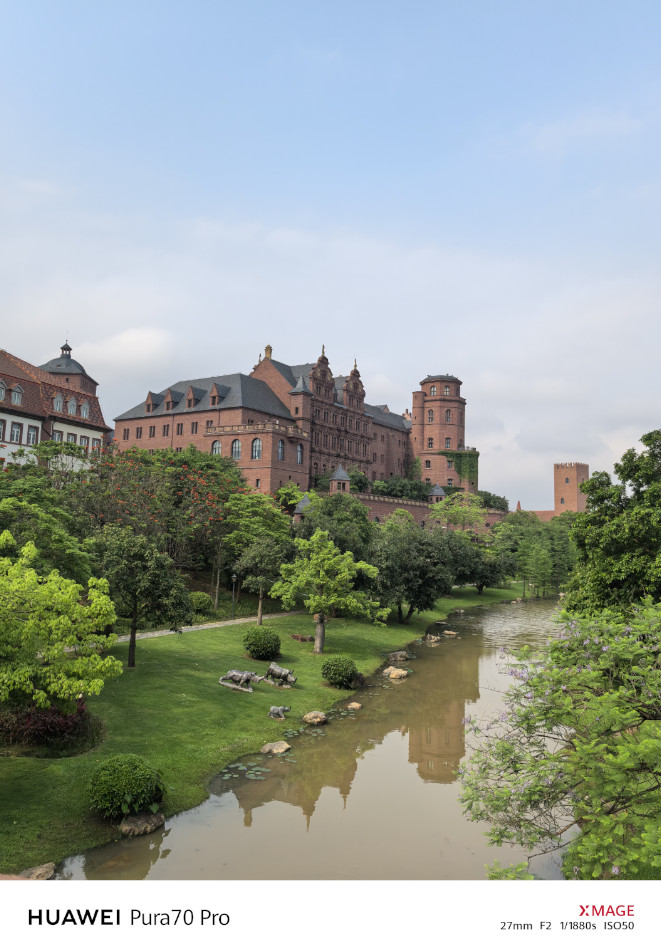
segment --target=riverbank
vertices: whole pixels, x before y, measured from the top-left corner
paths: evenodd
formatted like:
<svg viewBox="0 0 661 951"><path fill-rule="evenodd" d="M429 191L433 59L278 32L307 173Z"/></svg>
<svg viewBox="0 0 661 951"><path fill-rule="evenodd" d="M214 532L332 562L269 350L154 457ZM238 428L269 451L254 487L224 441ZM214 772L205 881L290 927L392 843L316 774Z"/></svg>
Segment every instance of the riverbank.
<svg viewBox="0 0 661 951"><path fill-rule="evenodd" d="M447 616L451 611L520 597L519 584L506 589L485 591L480 597L473 588L459 589L438 602L437 610L416 615L408 626L393 624L381 628L346 618L328 622L325 655L313 655L311 644L291 639L291 634L312 634L314 625L308 614L281 616L268 622L277 630L282 642L281 665L294 668L298 681L293 689L281 690L259 683L252 694L235 692L218 686L218 678L233 666L265 673L268 663L247 659L242 644L243 624L220 624L179 634L139 639L135 668L108 682L99 698L90 698L89 709L104 722L104 738L94 750L78 756L54 760L3 756L0 783L3 804L0 831L0 871L9 873L70 855L118 838L117 829L90 813L86 789L90 773L105 757L126 752L141 754L160 771L168 788L162 811L169 816L205 801L209 779L234 759L258 750L264 743L281 738L284 731L311 709L327 710L352 692L333 689L323 683L320 672L324 659L335 654L349 654L364 675L378 668L388 653L421 636L430 622ZM285 703L292 708L285 723L268 719L267 712L272 703ZM125 663L128 647L124 643L116 645L111 652Z"/></svg>

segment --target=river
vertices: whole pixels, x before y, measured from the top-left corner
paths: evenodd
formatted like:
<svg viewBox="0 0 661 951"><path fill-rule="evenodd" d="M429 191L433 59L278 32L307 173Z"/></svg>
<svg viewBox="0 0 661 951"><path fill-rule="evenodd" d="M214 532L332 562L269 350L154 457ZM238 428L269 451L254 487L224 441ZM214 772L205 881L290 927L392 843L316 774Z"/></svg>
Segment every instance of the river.
<svg viewBox="0 0 661 951"><path fill-rule="evenodd" d="M411 649L416 657L406 663L411 676L395 684L376 673L355 697L363 707L353 714L346 710L347 702L340 703L326 726L287 737L293 749L284 756L254 755L232 765L211 782L209 798L199 807L170 818L159 832L131 840L125 839L65 860L58 869L57 878L106 880L337 879L387 879L484 880L486 865L498 860L504 865L526 858L519 849L489 847L483 825L467 821L458 800L460 788L455 772L468 753L463 721L468 715L479 718L498 713L510 678L501 670L500 650L543 645L553 633L554 603L540 601L492 606L451 615L445 628L457 632L436 645L416 642ZM557 861L547 858L532 866L539 879L562 878ZM299 729L298 721L286 724L291 733Z"/></svg>

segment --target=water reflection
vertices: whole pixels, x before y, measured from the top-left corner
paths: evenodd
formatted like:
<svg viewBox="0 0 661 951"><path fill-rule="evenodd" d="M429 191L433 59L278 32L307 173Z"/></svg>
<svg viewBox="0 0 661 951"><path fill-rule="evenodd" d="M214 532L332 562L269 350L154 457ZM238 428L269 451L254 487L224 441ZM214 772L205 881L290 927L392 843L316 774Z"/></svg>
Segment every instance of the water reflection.
<svg viewBox="0 0 661 951"><path fill-rule="evenodd" d="M254 755L231 767L211 782L209 800L198 808L169 820L166 831L106 846L64 862L62 878L210 878L393 878L484 879L484 865L498 859L504 864L522 860L518 850L489 848L480 825L466 822L457 799L458 786L455 773L466 752L463 722L468 712L485 716L498 709L508 679L498 668L497 648L544 642L552 630L552 604L531 605L505 605L452 618L452 627L458 634L435 645L415 644L415 658L407 663L413 675L394 684L376 675L358 698L364 707L354 715L338 709L324 730L307 732L291 741L292 751L284 757ZM558 878L558 872L547 866L542 874Z"/></svg>

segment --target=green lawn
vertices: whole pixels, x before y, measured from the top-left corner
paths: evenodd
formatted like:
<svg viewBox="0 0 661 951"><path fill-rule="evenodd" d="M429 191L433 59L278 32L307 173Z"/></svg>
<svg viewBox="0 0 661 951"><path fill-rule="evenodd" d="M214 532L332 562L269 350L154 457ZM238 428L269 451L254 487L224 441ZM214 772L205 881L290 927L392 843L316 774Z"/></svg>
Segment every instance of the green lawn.
<svg viewBox="0 0 661 951"><path fill-rule="evenodd" d="M119 678L109 681L99 697L90 699L89 708L103 720L105 732L102 742L91 752L67 758L51 759L5 756L0 761L0 871L10 873L68 856L119 837L115 827L91 815L85 789L91 772L103 759L120 752L140 753L157 768L170 788L163 806L167 816L196 805L205 799L207 781L235 758L258 750L266 742L278 739L293 722L312 709L329 710L333 704L351 694L324 686L320 672L324 659L338 653L351 655L362 673L372 673L384 660L385 654L419 637L429 623L457 608L488 604L520 595L520 584L505 590L492 590L478 596L473 588L457 589L452 597L440 600L437 611L415 616L407 627L394 624L382 627L351 620L331 620L327 626L325 655L314 656L311 644L294 641L289 634L313 634L314 624L308 615L281 617L271 622L283 641L280 665L294 668L299 681L293 689L284 692L260 683L252 694L231 691L218 685L218 678L232 667L264 673L269 663L250 660L242 649L242 624L138 640L135 670L125 669ZM267 718L269 705L282 702L292 707L288 724ZM125 663L129 645L121 643L112 650Z"/></svg>

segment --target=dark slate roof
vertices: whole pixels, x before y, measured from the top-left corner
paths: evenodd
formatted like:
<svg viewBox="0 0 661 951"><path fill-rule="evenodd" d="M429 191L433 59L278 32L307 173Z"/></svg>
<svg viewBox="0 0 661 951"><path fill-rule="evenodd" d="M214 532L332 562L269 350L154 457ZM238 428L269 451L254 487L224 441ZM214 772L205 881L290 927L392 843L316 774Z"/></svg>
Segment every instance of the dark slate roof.
<svg viewBox="0 0 661 951"><path fill-rule="evenodd" d="M380 406L369 405L365 402L364 407L366 413L371 416L373 420L376 424L392 428L406 433L410 428L410 423L403 416L390 412L385 412Z"/></svg>
<svg viewBox="0 0 661 951"><path fill-rule="evenodd" d="M291 366L272 359L271 360L272 364L291 385L293 387L296 385L298 380L302 377L306 386L309 386L309 378L310 372L314 364L310 363L306 364Z"/></svg>
<svg viewBox="0 0 661 951"><path fill-rule="evenodd" d="M290 392L291 396L292 395L300 393L312 394L307 384L303 375L301 375L298 380L296 385Z"/></svg>
<svg viewBox="0 0 661 951"><path fill-rule="evenodd" d="M117 421L174 414L243 407L286 419L292 419L290 412L263 381L239 373L192 380L179 381L164 389L158 394L154 394L157 407L151 414L146 414L144 401L115 418ZM172 410L164 411L164 395L169 391L182 395ZM186 404L186 395L190 387L202 394L195 406L189 409ZM215 382L221 398L216 405L211 406L210 391Z"/></svg>
<svg viewBox="0 0 661 951"><path fill-rule="evenodd" d="M348 474L340 464L331 476L331 480L347 481L351 480Z"/></svg>
<svg viewBox="0 0 661 951"><path fill-rule="evenodd" d="M429 375L420 381L420 385L427 383L438 381L442 381L453 382L457 383L461 385L462 381L455 376L451 375L435 374L437 375Z"/></svg>
<svg viewBox="0 0 661 951"><path fill-rule="evenodd" d="M42 365L38 368L54 375L63 375L68 374L72 375L81 374L92 379L81 364L70 356L71 349L67 343L61 349L61 354ZM92 383L97 383L93 379Z"/></svg>
<svg viewBox="0 0 661 951"><path fill-rule="evenodd" d="M311 503L309 496L305 493L296 506L294 510L294 514L301 514Z"/></svg>
<svg viewBox="0 0 661 951"><path fill-rule="evenodd" d="M446 494L443 488L437 483L430 491L429 494L430 497L435 496L444 497Z"/></svg>

